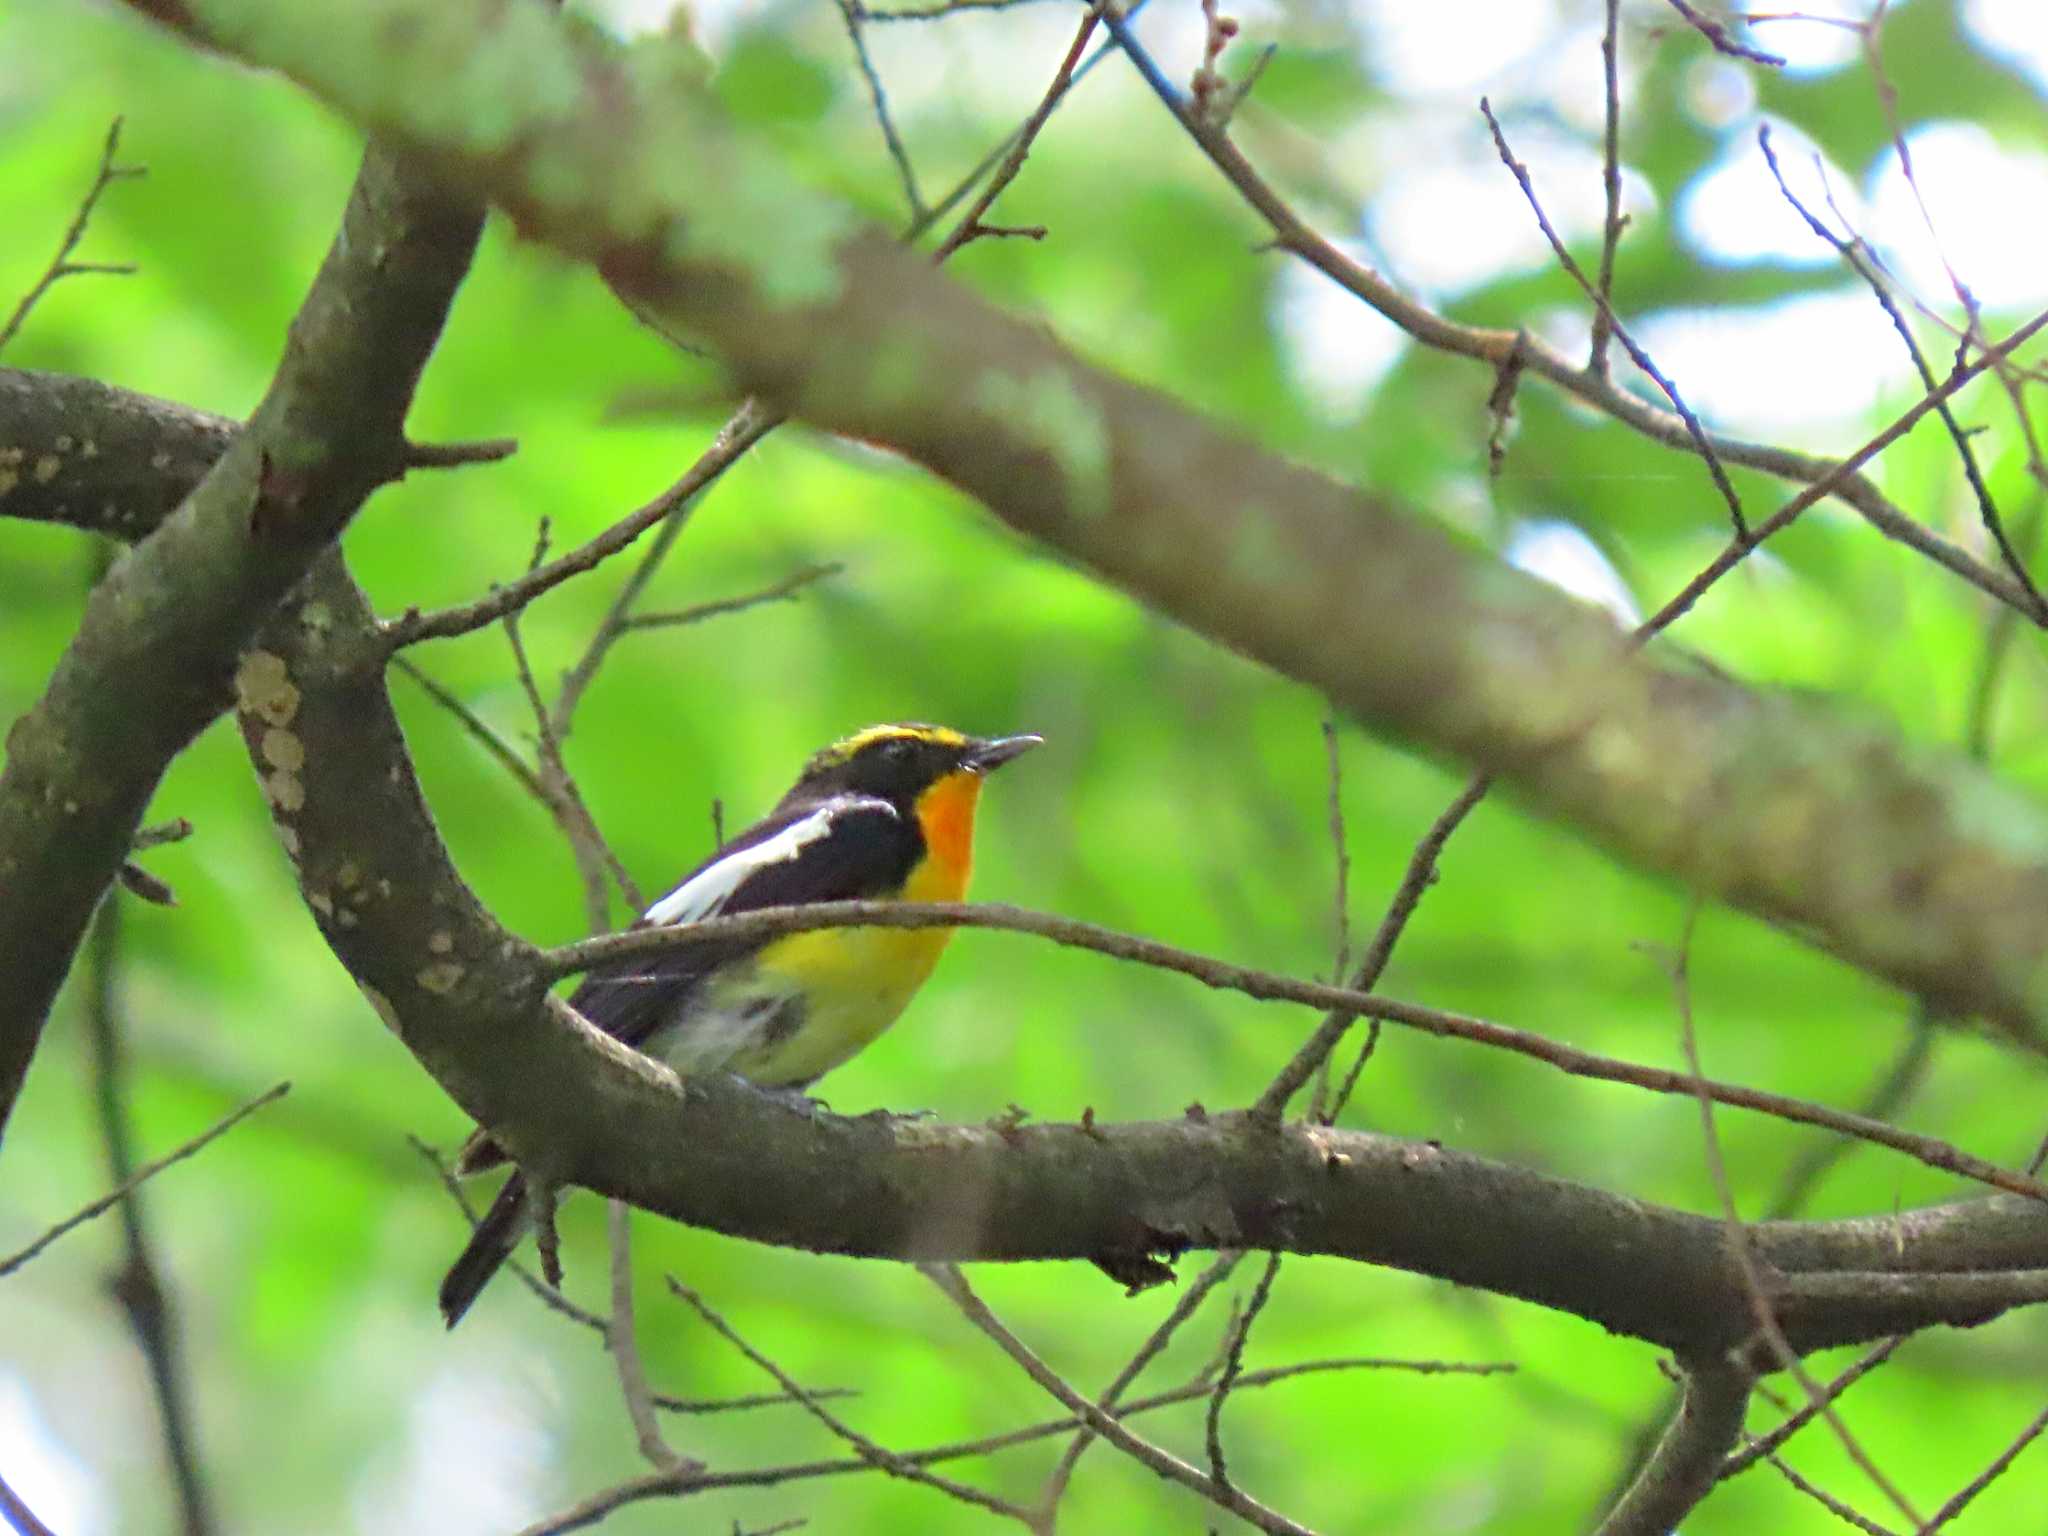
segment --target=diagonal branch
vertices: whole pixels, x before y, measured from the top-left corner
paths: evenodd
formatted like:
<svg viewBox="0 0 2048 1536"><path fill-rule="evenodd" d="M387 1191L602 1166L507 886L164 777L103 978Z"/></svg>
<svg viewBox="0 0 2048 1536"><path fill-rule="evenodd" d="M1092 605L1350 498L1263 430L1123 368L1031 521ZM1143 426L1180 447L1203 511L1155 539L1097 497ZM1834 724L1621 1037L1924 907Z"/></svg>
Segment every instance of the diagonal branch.
<svg viewBox="0 0 2048 1536"><path fill-rule="evenodd" d="M162 771L219 711L236 653L375 489L404 472L406 409L481 230L482 212L372 148L364 160L338 236L294 321L277 374L251 421L174 514L116 564L89 598L80 626L36 706L10 730L0 785L0 1128L13 1107L50 1006L98 901L123 861Z"/></svg>

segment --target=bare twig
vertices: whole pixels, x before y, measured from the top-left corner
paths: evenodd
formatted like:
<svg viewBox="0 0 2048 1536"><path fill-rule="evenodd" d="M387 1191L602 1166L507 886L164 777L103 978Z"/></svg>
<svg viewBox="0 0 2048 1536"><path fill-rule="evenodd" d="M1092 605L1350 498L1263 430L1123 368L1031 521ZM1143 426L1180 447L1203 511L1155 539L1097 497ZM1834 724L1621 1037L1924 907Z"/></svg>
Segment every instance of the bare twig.
<svg viewBox="0 0 2048 1536"><path fill-rule="evenodd" d="M626 1504L662 1497L678 1497L713 1489L778 1486L811 1479L868 1473L880 1470L873 1462L858 1456L719 1472L647 1474L591 1495L569 1509L527 1528L520 1536L555 1536L594 1524ZM1515 1371L1511 1362L1467 1363L1358 1357L1298 1362L1294 1365L1247 1372L1238 1380L1238 1391L1253 1390L1310 1375L1350 1369L1390 1368L1427 1374L1494 1375ZM903 1453L900 1459L922 1466L987 1455L1078 1430L1088 1432L1082 1418L1066 1415L986 1436ZM1194 1383L1131 1400L1117 1411L1122 1418L1205 1397L1210 1389L1205 1383ZM780 1392L758 1400L764 1404L796 1401ZM817 1400L832 1394L812 1390L809 1395Z"/></svg>
<svg viewBox="0 0 2048 1536"><path fill-rule="evenodd" d="M1240 1251L1221 1250L1207 1268L1183 1289L1173 1308L1127 1361L1098 1399L1105 1411L1134 1412L1136 1407L1120 1407L1124 1394L1167 1345L1185 1323L1194 1316L1207 1296L1233 1272L1243 1257ZM1080 1458L1097 1437L1084 1422L1047 1479L1037 1505L1041 1520L1050 1527ZM1205 1385L1197 1384L1191 1396L1208 1391Z"/></svg>
<svg viewBox="0 0 2048 1536"><path fill-rule="evenodd" d="M32 310L55 284L68 277L91 274L110 275L131 275L138 270L134 264L75 262L70 258L85 236L91 218L101 198L114 183L145 176L146 168L116 165L123 119L115 117L104 142L94 179L81 201L50 263L0 327L0 353L16 338Z"/></svg>
<svg viewBox="0 0 2048 1536"><path fill-rule="evenodd" d="M959 14L979 14L1006 10L1029 4L1044 3L1044 0L938 0L938 3L876 10L860 4L859 11L863 20L878 23L921 21L940 19Z"/></svg>
<svg viewBox="0 0 2048 1536"><path fill-rule="evenodd" d="M1476 775L1438 817L1412 851L1407 866L1352 981L1350 990L1364 993L1377 983L1408 923L1437 874L1437 862L1446 843L1489 790L1490 776ZM1276 1122L1291 1098L1335 1049L1361 1012L1332 1007L1316 1030L1256 1102L1252 1113ZM1347 1104L1364 1065L1376 1045L1378 1017L1373 1016L1374 1032L1322 1120L1331 1124Z"/></svg>
<svg viewBox="0 0 2048 1536"><path fill-rule="evenodd" d="M404 450L404 461L408 469L451 469L503 461L517 453L520 444L516 438L503 437L499 438L437 444L422 444L408 442Z"/></svg>
<svg viewBox="0 0 2048 1536"><path fill-rule="evenodd" d="M1596 288L1602 302L1595 306L1587 366L1590 372L1605 376L1608 370L1608 345L1610 339L1614 267L1624 222L1620 209L1622 187L1620 169L1619 134L1620 106L1619 79L1619 0L1605 0L1605 19L1602 40L1604 88L1603 186L1605 201L1601 255Z"/></svg>
<svg viewBox="0 0 2048 1536"><path fill-rule="evenodd" d="M1784 58L1740 42L1733 37L1723 23L1702 14L1685 0L1668 0L1672 7L1691 27L1698 31L1719 53L1772 67L1783 67L1787 62Z"/></svg>
<svg viewBox="0 0 2048 1536"><path fill-rule="evenodd" d="M1332 916L1334 955L1330 978L1342 982L1350 969L1349 877L1350 859L1342 803L1342 759L1336 719L1333 713L1322 721L1326 765L1328 829L1332 845L1333 873ZM1322 1121L1330 1099L1330 1058L1327 1052L1316 1065L1309 1118Z"/></svg>
<svg viewBox="0 0 2048 1536"><path fill-rule="evenodd" d="M610 1316L606 1334L607 1348L613 1357L626 1406L642 1456L658 1469L675 1470L684 1460L663 1439L636 1342L630 1239L630 1208L617 1199L607 1201L608 1235L611 1259Z"/></svg>
<svg viewBox="0 0 2048 1536"><path fill-rule="evenodd" d="M976 1295L956 1265L920 1265L920 1270L950 1299L970 1323L988 1337L1030 1377L1071 1412L1084 1419L1097 1434L1161 1476L1178 1483L1273 1536L1314 1536L1309 1530L1230 1485L1220 1483L1193 1466L1132 1432L1117 1418L1082 1396L1002 1323Z"/></svg>
<svg viewBox="0 0 2048 1536"><path fill-rule="evenodd" d="M544 803L570 847L583 888L588 926L593 934L611 927L607 874L617 886L634 913L646 905L639 888L591 814L563 754L560 724L541 696L523 641L517 612L507 614L502 623L514 658L515 672L534 719L539 782ZM541 557L537 546L536 565Z"/></svg>
<svg viewBox="0 0 2048 1536"><path fill-rule="evenodd" d="M910 157L891 114L884 86L870 54L862 28L866 15L857 0L840 0L839 9L869 94L872 110L901 183L913 220L924 218L926 210Z"/></svg>
<svg viewBox="0 0 2048 1536"><path fill-rule="evenodd" d="M1657 366L1617 318L1607 292L1587 278L1552 225L1537 196L1528 169L1514 156L1486 97L1481 99L1480 108L1490 128L1499 157L1518 183L1561 267L1567 272L1593 302L1597 313L1606 317L1609 332L1620 341L1637 367L1659 387L1687 428L1715 486L1727 504L1737 540L1747 541L1750 535L1742 505L1712 441L1671 380Z"/></svg>
<svg viewBox="0 0 2048 1536"><path fill-rule="evenodd" d="M58 1239L124 1201L136 1189L166 1169L196 1154L257 1110L282 1097L289 1089L289 1083L280 1082L230 1113L207 1130L162 1157L141 1166L113 1190L63 1220L11 1257L0 1259L0 1277L4 1277L27 1264Z"/></svg>
<svg viewBox="0 0 2048 1536"><path fill-rule="evenodd" d="M1711 1096L1697 1094L1706 1164L1724 1212L1727 1244L1749 1300L1758 1333L1777 1364L1796 1380L1811 1406L1827 1422L1848 1455L1879 1490L1916 1527L1921 1521L1912 1504L1862 1447L1788 1341L1778 1321L1733 1194L1716 1127ZM1695 902L1688 912L1678 949L1669 966L1681 1027L1681 1043L1688 1068L1696 1081L1703 1077L1694 1022L1689 980L1690 945L1699 907Z"/></svg>
<svg viewBox="0 0 2048 1536"><path fill-rule="evenodd" d="M1690 1096L1704 1092L1712 1101L1755 1110L1789 1121L1838 1130L1906 1154L1927 1165L2033 1199L2048 1201L2048 1186L1936 1139L1814 1103L1590 1053L1535 1033L1444 1010L1237 966L1170 945L1094 925L999 903L920 903L848 901L770 908L708 919L685 927L634 930L544 951L540 965L552 977L570 974L602 963L715 941L759 938L830 927L977 927L1030 934L1060 944L1184 974L1206 985L1267 1001L1283 1001L1380 1018L1438 1036L1458 1038L1538 1059L1570 1075L1617 1082L1659 1093Z"/></svg>
<svg viewBox="0 0 2048 1536"><path fill-rule="evenodd" d="M428 614L412 609L383 626L384 637L393 650L426 640L459 636L491 625L574 576L582 574L634 543L647 530L682 511L777 423L750 405L745 405L723 426L711 445L679 480L650 502L579 547L472 602Z"/></svg>
<svg viewBox="0 0 2048 1536"><path fill-rule="evenodd" d="M1898 1536L1891 1529L1869 1518L1808 1480L1776 1454L1764 1458L1794 1489L1818 1503L1832 1514L1870 1536Z"/></svg>
<svg viewBox="0 0 2048 1536"><path fill-rule="evenodd" d="M131 842L131 851L139 852L187 840L193 835L194 827L190 820L181 816L166 822L140 828Z"/></svg>
<svg viewBox="0 0 2048 1536"><path fill-rule="evenodd" d="M158 1408L165 1454L185 1536L209 1536L215 1528L211 1496L201 1471L190 1383L184 1368L182 1342L139 1193L133 1187L120 1201L124 1257L110 1284L140 1349ZM125 1186L137 1171L128 1108L127 1062L118 994L121 908L112 901L102 903L90 933L87 1014L97 1116L111 1176Z"/></svg>
<svg viewBox="0 0 2048 1536"><path fill-rule="evenodd" d="M1822 1403L1832 1403L1857 1382L1887 1361L1905 1341L1905 1336L1899 1335L1881 1341L1823 1387L1818 1401L1808 1401L1765 1435L1749 1439L1744 1448L1729 1455L1717 1475L1723 1479L1734 1476L1774 1453L1819 1415Z"/></svg>
<svg viewBox="0 0 2048 1536"><path fill-rule="evenodd" d="M842 573L845 569L844 563L835 561L803 567L776 582L755 591L728 598L709 601L678 610L629 615L622 623L625 630L690 626L717 617L734 614L771 603L794 600L806 588Z"/></svg>
<svg viewBox="0 0 2048 1536"><path fill-rule="evenodd" d="M1858 1113L1870 1119L1885 1120L1892 1116L1924 1083L1932 1057L1937 1027L1925 1003L1916 1006L1906 1041L1885 1074L1859 1107ZM1788 1171L1776 1195L1765 1209L1765 1220L1795 1216L1828 1172L1857 1144L1852 1139L1835 1136L1808 1146Z"/></svg>
<svg viewBox="0 0 2048 1536"><path fill-rule="evenodd" d="M1331 976L1333 980L1343 978L1349 969L1351 944L1349 910L1350 857L1342 800L1343 781L1341 748L1335 716L1326 716L1322 726L1326 752L1328 787L1328 828L1332 846L1334 888L1332 894L1334 956Z"/></svg>
<svg viewBox="0 0 2048 1536"><path fill-rule="evenodd" d="M1128 26L1130 13L1105 12L1105 23L1148 85L1245 201L1273 230L1273 246L1300 258L1365 302L1422 345L1500 368L1520 345L1526 368L1585 405L1667 447L1699 451L1688 424L1544 343L1511 331L1455 324L1421 304L1308 226L1218 127L1194 116ZM1931 410L1936 400L1924 399L1855 455L1840 461L1709 434L1708 440L1723 463L1744 466L1809 487L1757 530L1756 539L1783 527L1823 496L1836 495L1889 538L1901 542L1997 600L2034 612L2027 596L2013 581L1912 519L1858 469ZM1945 400L1987 367L1994 367L2048 323L2044 313L1944 381L1938 396ZM1738 540L1666 608L1661 620L1667 623L1745 556L1749 547Z"/></svg>
<svg viewBox="0 0 2048 1536"><path fill-rule="evenodd" d="M706 1399L687 1399L656 1393L651 1394L649 1399L656 1409L684 1416L706 1416L771 1407L801 1406L800 1400L784 1392L775 1392ZM858 1388L806 1388L808 1394L813 1400L822 1401L855 1398L862 1395Z"/></svg>
<svg viewBox="0 0 2048 1536"><path fill-rule="evenodd" d="M438 705L454 717L465 733L469 735L530 794L543 805L547 805L547 795L537 776L508 742L450 690L422 670L405 655L392 657L392 665L415 683Z"/></svg>
<svg viewBox="0 0 2048 1536"><path fill-rule="evenodd" d="M1032 1523L1027 1511L995 1495L929 1472L915 1462L885 1448L847 1425L770 1358L752 1346L694 1290L671 1276L667 1278L671 1290L741 1354L775 1379L780 1387L870 1465L887 1474L926 1486L964 1503L1015 1519L1028 1527Z"/></svg>
<svg viewBox="0 0 2048 1536"><path fill-rule="evenodd" d="M0 1478L0 1513L20 1536L55 1536L48 1526L44 1524L4 1480Z"/></svg>
<svg viewBox="0 0 2048 1536"><path fill-rule="evenodd" d="M541 1276L548 1286L557 1291L561 1290L563 1282L563 1269L561 1265L557 1213L560 1190L554 1183L542 1177L528 1175L528 1199L533 1213L536 1246L541 1266Z"/></svg>
<svg viewBox="0 0 2048 1536"><path fill-rule="evenodd" d="M1267 1304L1281 1265L1281 1254L1276 1251L1268 1254L1267 1262L1241 1315L1234 1320L1227 1334L1223 1364L1208 1401L1205 1417L1205 1444L1212 1480L1227 1487L1230 1482L1221 1431L1222 1413L1227 1399L1243 1374L1243 1355L1250 1331Z"/></svg>
<svg viewBox="0 0 2048 1536"><path fill-rule="evenodd" d="M1926 390L1937 389L1938 378L1884 281L1865 256L1862 242L1842 239L1799 199L1786 181L1772 146L1768 124L1758 128L1758 143L1782 196L1817 236L1833 248L1852 271L1864 281L1900 337ZM2036 622L2048 619L2048 605L2007 532L1966 431L1945 399L1935 409L1953 444L1979 509L1980 518L2008 570L2033 602Z"/></svg>
<svg viewBox="0 0 2048 1536"><path fill-rule="evenodd" d="M177 906L176 894L168 884L139 864L131 857L119 866L115 875L122 888L141 899L163 906ZM192 835L193 827L188 819L181 817L157 826L141 828L131 841L131 854L159 846L184 840Z"/></svg>
<svg viewBox="0 0 2048 1536"><path fill-rule="evenodd" d="M1917 1536L1929 1536L1958 1517L1969 1504L2007 1471L2017 1456L2048 1429L2048 1410L2042 1410L1987 1467L1941 1506L1918 1531Z"/></svg>
<svg viewBox="0 0 2048 1536"><path fill-rule="evenodd" d="M1086 14L1044 97L1014 137L990 181L952 231L934 251L934 262L942 262L964 244L996 232L981 221L1019 173L1029 151L1051 114L1073 82L1084 50L1100 19L1101 0Z"/></svg>

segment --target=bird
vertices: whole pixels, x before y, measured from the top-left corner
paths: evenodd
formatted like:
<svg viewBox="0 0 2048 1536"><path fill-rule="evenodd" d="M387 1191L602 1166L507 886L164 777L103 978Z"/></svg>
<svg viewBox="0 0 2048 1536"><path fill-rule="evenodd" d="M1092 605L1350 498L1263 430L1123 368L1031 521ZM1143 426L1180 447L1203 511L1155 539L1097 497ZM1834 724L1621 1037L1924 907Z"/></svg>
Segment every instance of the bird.
<svg viewBox="0 0 2048 1536"><path fill-rule="evenodd" d="M942 902L962 899L970 875L975 811L985 775L1043 742L1033 733L985 738L930 724L894 723L865 728L811 755L793 786L764 818L733 838L645 910L634 928L681 926L765 907L854 899ZM686 1075L726 1070L768 1089L803 1090L857 1053L893 1023L933 970L953 929L823 928L766 939L714 942L592 967L568 1003L595 1027ZM441 1284L438 1305L451 1330L533 1224L525 1178L515 1169ZM457 1175L477 1174L510 1158L480 1126L456 1158Z"/></svg>

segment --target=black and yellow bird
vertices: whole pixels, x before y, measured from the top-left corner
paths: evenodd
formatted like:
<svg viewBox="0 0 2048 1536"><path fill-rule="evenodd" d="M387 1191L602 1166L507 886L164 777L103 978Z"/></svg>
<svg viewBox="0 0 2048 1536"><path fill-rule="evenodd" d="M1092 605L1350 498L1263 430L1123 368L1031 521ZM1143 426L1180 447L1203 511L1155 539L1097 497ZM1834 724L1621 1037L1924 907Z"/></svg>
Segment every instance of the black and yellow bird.
<svg viewBox="0 0 2048 1536"><path fill-rule="evenodd" d="M821 750L770 814L731 841L646 911L637 926L673 926L766 907L852 899L958 901L968 886L975 810L984 775L1041 742L1034 734L984 739L929 724L873 726ZM935 966L952 929L833 928L768 939L696 946L592 969L569 1003L598 1028L684 1074L726 1070L767 1087L805 1087L858 1052L895 1020ZM524 1179L515 1171L442 1283L438 1302L448 1327L458 1322L531 1225ZM458 1173L473 1173L506 1161L506 1154L480 1129L460 1154Z"/></svg>

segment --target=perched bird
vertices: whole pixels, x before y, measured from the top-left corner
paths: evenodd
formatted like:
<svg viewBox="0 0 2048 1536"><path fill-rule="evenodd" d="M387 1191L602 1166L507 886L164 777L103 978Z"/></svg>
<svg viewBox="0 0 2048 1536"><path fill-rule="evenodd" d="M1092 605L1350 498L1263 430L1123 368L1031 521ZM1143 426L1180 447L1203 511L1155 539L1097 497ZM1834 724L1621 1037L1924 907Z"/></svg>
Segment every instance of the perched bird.
<svg viewBox="0 0 2048 1536"><path fill-rule="evenodd" d="M984 775L1041 742L1034 734L981 740L938 725L894 724L871 727L817 752L772 813L728 843L646 911L637 926L673 926L766 907L850 899L959 900L969 879L975 809ZM931 972L951 935L951 929L834 928L760 940L708 944L592 969L569 1003L598 1028L685 1074L725 1070L767 1087L805 1087L858 1052L893 1022ZM531 1222L524 1178L515 1171L440 1286L440 1310L451 1329L523 1237ZM470 1174L506 1161L506 1153L480 1128L461 1152L456 1172Z"/></svg>

